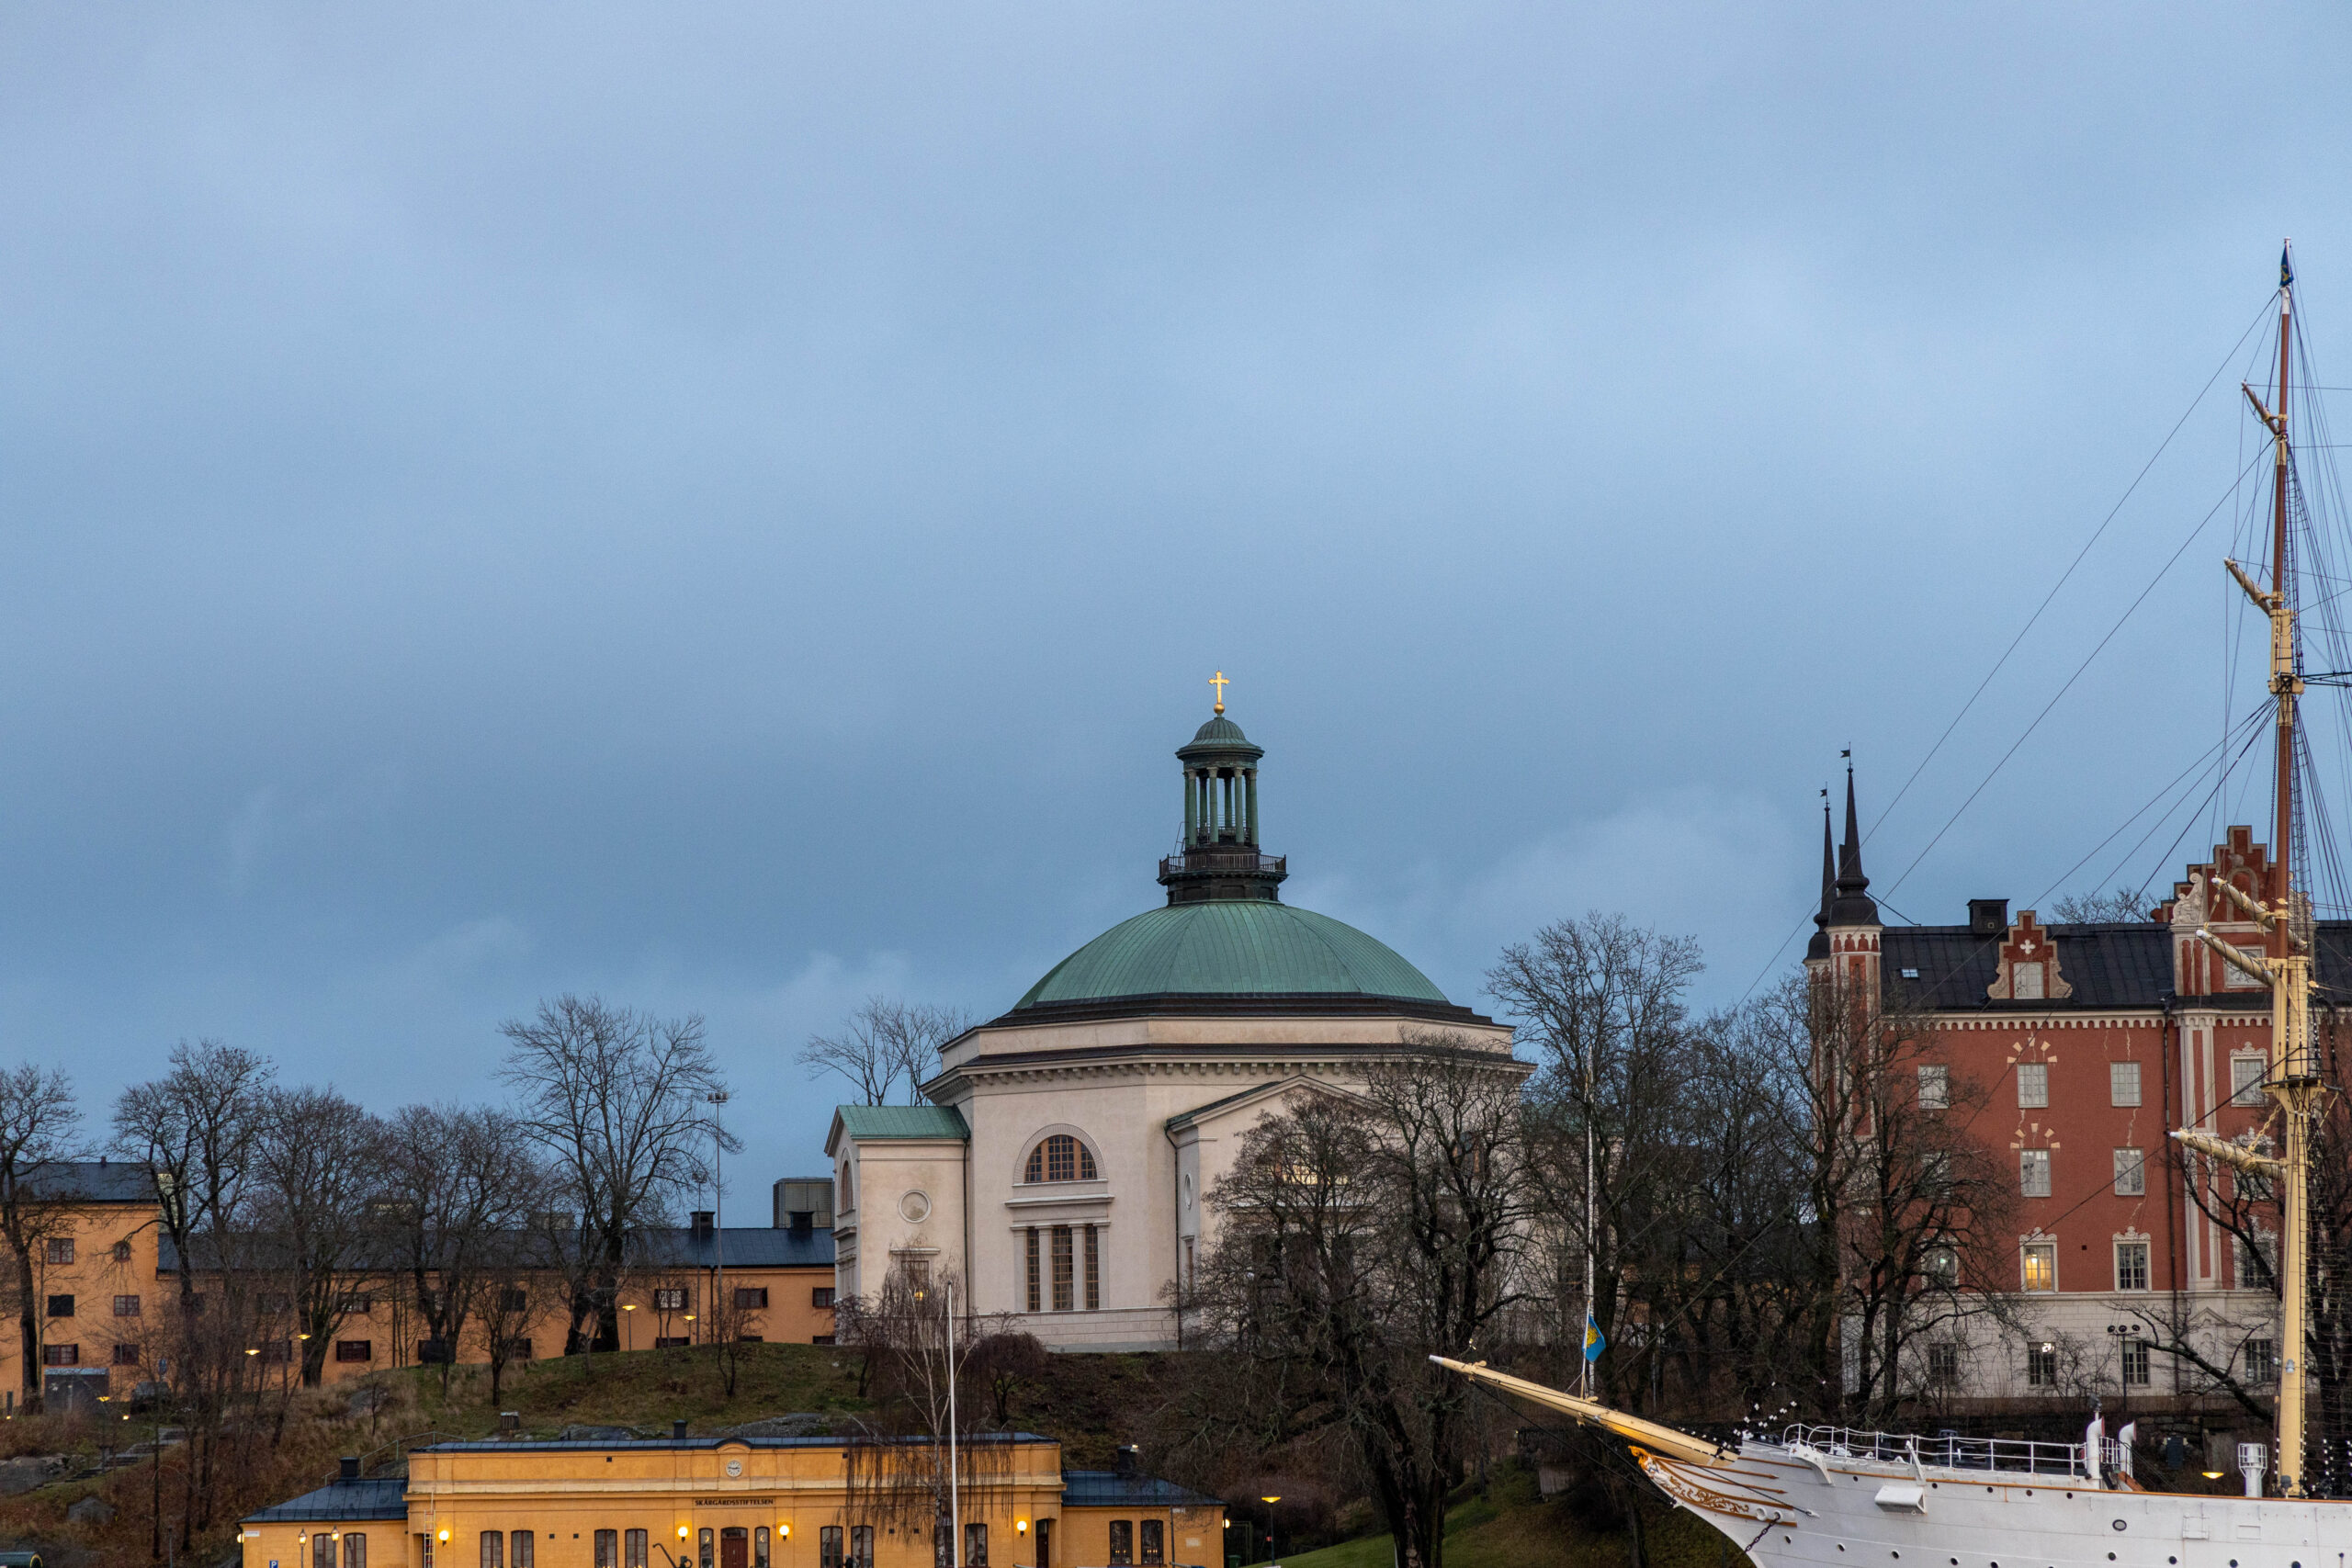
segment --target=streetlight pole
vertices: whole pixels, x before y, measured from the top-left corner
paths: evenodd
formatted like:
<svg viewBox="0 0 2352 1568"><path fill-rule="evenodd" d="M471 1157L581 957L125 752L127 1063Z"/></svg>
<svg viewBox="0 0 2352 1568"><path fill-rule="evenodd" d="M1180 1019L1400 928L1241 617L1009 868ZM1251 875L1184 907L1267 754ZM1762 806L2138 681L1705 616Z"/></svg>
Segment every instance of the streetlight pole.
<svg viewBox="0 0 2352 1568"><path fill-rule="evenodd" d="M960 1504L956 1447L956 1321L954 1310L954 1283L951 1276L944 1283L948 1398L948 1453L950 1475L951 1538L948 1558L950 1568L961 1563L963 1551L960 1522Z"/></svg>
<svg viewBox="0 0 2352 1568"><path fill-rule="evenodd" d="M731 1330L729 1319L719 1310L725 1305L723 1248L723 1108L729 1099L729 1091L716 1089L706 1097L713 1108L714 1168L714 1231L715 1290L712 1316L714 1338Z"/></svg>

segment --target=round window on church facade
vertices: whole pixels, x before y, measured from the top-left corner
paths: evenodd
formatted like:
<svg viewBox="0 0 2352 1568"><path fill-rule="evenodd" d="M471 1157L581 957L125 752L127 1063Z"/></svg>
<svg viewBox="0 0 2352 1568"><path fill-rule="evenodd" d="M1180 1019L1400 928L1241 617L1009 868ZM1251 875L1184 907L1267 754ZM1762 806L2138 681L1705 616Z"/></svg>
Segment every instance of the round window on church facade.
<svg viewBox="0 0 2352 1568"><path fill-rule="evenodd" d="M1075 1137L1066 1134L1055 1134L1042 1140L1028 1156L1023 1179L1024 1183L1054 1182L1099 1179L1099 1169L1091 1151Z"/></svg>
<svg viewBox="0 0 2352 1568"><path fill-rule="evenodd" d="M919 1189L905 1192L899 1202L899 1211L903 1219L910 1224L920 1224L929 1217L932 1207L929 1196Z"/></svg>

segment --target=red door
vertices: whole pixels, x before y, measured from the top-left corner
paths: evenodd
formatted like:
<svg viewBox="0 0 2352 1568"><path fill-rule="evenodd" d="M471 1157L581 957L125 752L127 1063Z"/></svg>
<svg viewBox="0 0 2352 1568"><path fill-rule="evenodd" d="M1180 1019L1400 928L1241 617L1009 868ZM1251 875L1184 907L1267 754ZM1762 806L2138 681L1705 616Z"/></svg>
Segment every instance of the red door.
<svg viewBox="0 0 2352 1568"><path fill-rule="evenodd" d="M741 1527L730 1527L721 1530L719 1568L749 1568L749 1541L747 1529Z"/></svg>

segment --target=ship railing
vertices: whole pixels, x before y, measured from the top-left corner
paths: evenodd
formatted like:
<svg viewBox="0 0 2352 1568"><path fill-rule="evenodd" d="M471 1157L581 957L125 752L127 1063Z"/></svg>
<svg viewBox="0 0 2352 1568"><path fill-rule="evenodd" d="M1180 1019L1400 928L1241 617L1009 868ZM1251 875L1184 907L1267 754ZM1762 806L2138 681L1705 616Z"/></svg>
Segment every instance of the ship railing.
<svg viewBox="0 0 2352 1568"><path fill-rule="evenodd" d="M1809 1449L1824 1457L1854 1459L1939 1468L2085 1477L2083 1444L2043 1442L2020 1439L1968 1438L1950 1433L1935 1435L1877 1432L1827 1426L1796 1425L1784 1429L1782 1446ZM2120 1457L2120 1445L2109 1441L2107 1460L2110 1474Z"/></svg>

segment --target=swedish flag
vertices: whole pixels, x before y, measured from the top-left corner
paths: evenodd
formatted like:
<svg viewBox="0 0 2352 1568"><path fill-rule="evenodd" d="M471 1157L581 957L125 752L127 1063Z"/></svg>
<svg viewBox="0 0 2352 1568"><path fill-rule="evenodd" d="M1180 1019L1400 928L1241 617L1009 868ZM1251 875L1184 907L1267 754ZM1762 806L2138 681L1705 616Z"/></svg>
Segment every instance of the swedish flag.
<svg viewBox="0 0 2352 1568"><path fill-rule="evenodd" d="M1584 1358L1589 1362L1597 1362L1606 1347L1607 1342L1593 1317L1589 1314L1586 1325L1583 1349Z"/></svg>

